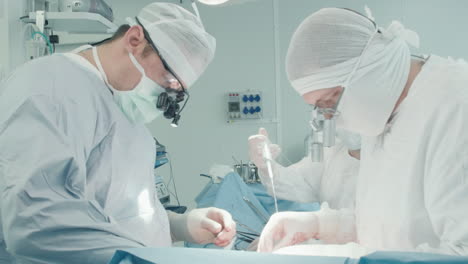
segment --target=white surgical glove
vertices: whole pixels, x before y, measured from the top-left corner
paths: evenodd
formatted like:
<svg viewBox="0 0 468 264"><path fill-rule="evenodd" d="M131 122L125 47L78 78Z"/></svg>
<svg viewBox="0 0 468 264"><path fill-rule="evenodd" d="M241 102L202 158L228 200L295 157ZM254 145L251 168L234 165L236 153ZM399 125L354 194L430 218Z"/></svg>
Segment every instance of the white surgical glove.
<svg viewBox="0 0 468 264"><path fill-rule="evenodd" d="M317 236L318 228L317 217L315 213L311 212L280 212L273 215L263 230L260 239L258 247L258 252L271 252L284 247L295 245L316 237Z"/></svg>
<svg viewBox="0 0 468 264"><path fill-rule="evenodd" d="M170 223L171 234L174 241L185 241L200 244L204 244L213 243L218 246L223 247L228 246L236 234L236 225L231 216L227 211L220 209L211 207L209 208L195 209L185 214L176 214L172 212L168 212Z"/></svg>
<svg viewBox="0 0 468 264"><path fill-rule="evenodd" d="M269 147L271 154L273 160L277 158L281 151L280 147L278 145L269 143L271 142L268 137L268 134L265 128L260 128L258 134L250 136L248 139L249 149L249 156L251 161L260 169L265 169L266 166L263 155L263 149L265 144L269 144Z"/></svg>
<svg viewBox="0 0 468 264"><path fill-rule="evenodd" d="M329 209L328 204L323 202L321 211L313 212L281 212L273 215L263 230L261 235L258 247L258 252L271 252L281 248L298 244L311 239L319 239L326 243L342 244L356 240L354 219L354 215L352 211L347 209L335 210Z"/></svg>

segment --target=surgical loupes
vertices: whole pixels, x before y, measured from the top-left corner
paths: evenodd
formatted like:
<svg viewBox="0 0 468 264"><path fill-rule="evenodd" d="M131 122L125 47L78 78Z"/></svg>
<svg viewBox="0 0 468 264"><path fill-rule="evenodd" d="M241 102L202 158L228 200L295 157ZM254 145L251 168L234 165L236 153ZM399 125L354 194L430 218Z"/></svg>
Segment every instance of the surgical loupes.
<svg viewBox="0 0 468 264"><path fill-rule="evenodd" d="M331 147L335 145L336 127L335 119L337 114L331 113L331 109L315 107L312 111L312 117L310 122L311 130L311 135L309 148L312 162L323 162L323 147Z"/></svg>

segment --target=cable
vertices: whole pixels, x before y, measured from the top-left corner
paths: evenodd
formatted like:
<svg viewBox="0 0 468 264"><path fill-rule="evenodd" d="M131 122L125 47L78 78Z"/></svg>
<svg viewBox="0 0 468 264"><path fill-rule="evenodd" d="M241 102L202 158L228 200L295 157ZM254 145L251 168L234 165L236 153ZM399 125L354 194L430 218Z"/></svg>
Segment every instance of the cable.
<svg viewBox="0 0 468 264"><path fill-rule="evenodd" d="M173 181L173 177L172 170L170 170L170 173L169 180L165 183L167 187L168 192L174 197L176 196L174 192L172 192L169 188L170 185ZM170 161L168 157L167 159L169 164L170 164ZM164 152L165 156L167 153L168 152Z"/></svg>
<svg viewBox="0 0 468 264"><path fill-rule="evenodd" d="M172 194L172 197L176 197L175 193L169 189L170 184L173 182L173 178L171 177L167 183L165 183L167 187L167 191L168 191L171 196Z"/></svg>
<svg viewBox="0 0 468 264"><path fill-rule="evenodd" d="M56 47L55 43L52 43L53 47L53 53L57 52L56 51ZM51 28L51 35L54 35L54 32ZM50 42L50 38L49 36L49 40Z"/></svg>
<svg viewBox="0 0 468 264"><path fill-rule="evenodd" d="M178 112L179 115L185 107L190 97L190 95L184 88L184 92L187 96L187 98L184 103L182 107Z"/></svg>
<svg viewBox="0 0 468 264"><path fill-rule="evenodd" d="M52 45L50 42L50 41L47 36L44 33L37 31L32 33L31 38L34 39L35 35L40 35L45 41L49 49L49 54L53 54L53 50Z"/></svg>
<svg viewBox="0 0 468 264"><path fill-rule="evenodd" d="M169 153L166 152L167 157L168 155L170 170L170 179L169 184L171 180L172 181L175 194L175 196L173 193L173 197L174 195L178 204L178 206L180 206L180 202L178 196L177 187L176 189L175 179L173 171L172 163L171 161L172 159Z"/></svg>

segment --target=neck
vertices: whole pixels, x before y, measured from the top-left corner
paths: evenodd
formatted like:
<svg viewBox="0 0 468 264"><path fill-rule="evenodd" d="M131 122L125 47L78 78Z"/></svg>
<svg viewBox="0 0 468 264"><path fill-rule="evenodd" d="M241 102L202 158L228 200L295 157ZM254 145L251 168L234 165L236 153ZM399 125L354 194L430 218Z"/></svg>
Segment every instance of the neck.
<svg viewBox="0 0 468 264"><path fill-rule="evenodd" d="M133 72L137 70L133 67L130 67L131 63L127 54L123 50L119 49L118 45L113 45L113 43L109 43L97 47L98 55L103 69L111 86L117 90L124 91L131 90L137 81L129 77L137 75ZM79 54L90 62L94 66L98 69L97 64L94 58L92 51L88 49L80 53Z"/></svg>
<svg viewBox="0 0 468 264"><path fill-rule="evenodd" d="M402 93L397 101L392 113L394 113L396 110L401 104L407 96L410 89L414 81L421 70L423 65L424 65L424 62L419 60L412 60L411 62L409 75L404 89Z"/></svg>

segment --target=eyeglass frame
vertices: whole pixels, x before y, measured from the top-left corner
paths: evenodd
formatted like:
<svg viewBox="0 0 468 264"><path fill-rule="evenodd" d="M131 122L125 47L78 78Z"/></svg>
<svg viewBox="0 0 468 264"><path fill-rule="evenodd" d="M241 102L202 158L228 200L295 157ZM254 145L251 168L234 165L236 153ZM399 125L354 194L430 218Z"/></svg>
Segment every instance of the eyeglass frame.
<svg viewBox="0 0 468 264"><path fill-rule="evenodd" d="M175 73L161 54L159 50L155 44L154 43L149 34L145 28L139 20L138 17L135 17L137 23L142 27L144 36L145 38L156 53L159 57L166 71L167 71L177 80L181 87L183 92L187 94L187 91L180 79Z"/></svg>
<svg viewBox="0 0 468 264"><path fill-rule="evenodd" d="M145 38L156 53L159 57L166 71L168 71L177 81L180 85L182 89L182 91L173 91L173 92L177 93L177 98L182 98L182 100L178 101L180 99L176 99L175 103L182 101L184 96L180 97L181 92L182 93L187 95L187 99L185 101L183 105L177 112L174 118L173 122L177 127L177 124L180 118L180 114L185 107L190 97L190 95L186 89L183 84L169 65L161 54L159 50L155 44L154 43L149 34L145 28L139 20L138 17L134 17L138 25L143 29L143 33ZM169 87L165 89L170 91L167 92L172 92Z"/></svg>

